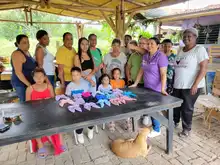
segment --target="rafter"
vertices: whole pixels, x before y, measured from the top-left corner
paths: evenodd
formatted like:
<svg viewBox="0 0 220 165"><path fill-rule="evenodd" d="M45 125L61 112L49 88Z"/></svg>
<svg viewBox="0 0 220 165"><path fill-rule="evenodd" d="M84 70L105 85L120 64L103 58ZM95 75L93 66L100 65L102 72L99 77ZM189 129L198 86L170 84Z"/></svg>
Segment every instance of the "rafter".
<svg viewBox="0 0 220 165"><path fill-rule="evenodd" d="M115 33L116 33L116 26L112 19L111 19L107 16L106 15L103 11L100 11L100 12L105 19L106 21Z"/></svg>
<svg viewBox="0 0 220 165"><path fill-rule="evenodd" d="M157 2L151 5L150 5L143 7L139 7L127 10L125 11L128 13L135 12L139 11L139 12L141 11L155 8L167 6L179 3L182 3L187 1L189 0L162 0L164 1Z"/></svg>
<svg viewBox="0 0 220 165"><path fill-rule="evenodd" d="M124 1L138 6L144 7L142 6L146 6L146 4L139 2L135 2L135 0L126 0Z"/></svg>

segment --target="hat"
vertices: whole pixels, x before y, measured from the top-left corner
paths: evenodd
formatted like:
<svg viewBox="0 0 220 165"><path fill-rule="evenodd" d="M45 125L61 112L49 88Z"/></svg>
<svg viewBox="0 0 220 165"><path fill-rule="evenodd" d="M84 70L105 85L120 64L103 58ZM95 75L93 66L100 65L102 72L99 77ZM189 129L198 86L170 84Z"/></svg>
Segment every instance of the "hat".
<svg viewBox="0 0 220 165"><path fill-rule="evenodd" d="M195 28L190 28L186 29L182 32L184 33L189 32L193 33L197 38L198 36L198 30Z"/></svg>

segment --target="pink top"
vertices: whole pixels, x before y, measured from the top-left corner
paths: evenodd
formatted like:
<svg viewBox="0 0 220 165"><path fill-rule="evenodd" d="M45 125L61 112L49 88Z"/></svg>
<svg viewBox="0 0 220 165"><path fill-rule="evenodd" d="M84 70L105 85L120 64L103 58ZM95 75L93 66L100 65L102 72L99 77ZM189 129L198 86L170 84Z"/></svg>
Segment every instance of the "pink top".
<svg viewBox="0 0 220 165"><path fill-rule="evenodd" d="M44 91L36 91L32 86L31 100L38 100L51 98L50 88L49 90L48 86Z"/></svg>

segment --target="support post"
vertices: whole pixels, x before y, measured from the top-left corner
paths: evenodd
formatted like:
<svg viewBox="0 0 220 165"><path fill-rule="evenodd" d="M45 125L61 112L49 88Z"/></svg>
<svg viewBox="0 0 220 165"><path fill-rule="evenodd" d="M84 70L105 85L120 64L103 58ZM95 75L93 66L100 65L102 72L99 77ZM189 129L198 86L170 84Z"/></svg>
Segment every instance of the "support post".
<svg viewBox="0 0 220 165"><path fill-rule="evenodd" d="M119 38L122 42L124 37L125 31L125 15L124 4L124 0L121 0L121 1L120 5L116 7L116 37Z"/></svg>
<svg viewBox="0 0 220 165"><path fill-rule="evenodd" d="M79 23L77 24L76 25L77 29L78 39L84 36L83 35L84 24Z"/></svg>

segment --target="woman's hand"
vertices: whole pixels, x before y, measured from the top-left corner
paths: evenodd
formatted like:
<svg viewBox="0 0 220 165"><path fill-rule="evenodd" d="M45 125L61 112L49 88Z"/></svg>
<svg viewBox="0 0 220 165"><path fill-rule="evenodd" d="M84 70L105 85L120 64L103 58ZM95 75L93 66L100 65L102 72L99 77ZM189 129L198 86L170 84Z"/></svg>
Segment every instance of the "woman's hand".
<svg viewBox="0 0 220 165"><path fill-rule="evenodd" d="M88 81L91 83L92 87L95 87L96 85L96 83L92 80Z"/></svg>
<svg viewBox="0 0 220 165"><path fill-rule="evenodd" d="M133 88L137 87L137 84L135 82L133 85L129 86L129 88Z"/></svg>
<svg viewBox="0 0 220 165"><path fill-rule="evenodd" d="M92 79L92 75L90 74L87 75L86 74L84 78L88 81Z"/></svg>
<svg viewBox="0 0 220 165"><path fill-rule="evenodd" d="M191 95L195 95L196 94L198 90L198 86L197 85L193 85L190 91Z"/></svg>
<svg viewBox="0 0 220 165"><path fill-rule="evenodd" d="M161 92L163 95L168 96L170 94L167 93L165 89L164 88Z"/></svg>

